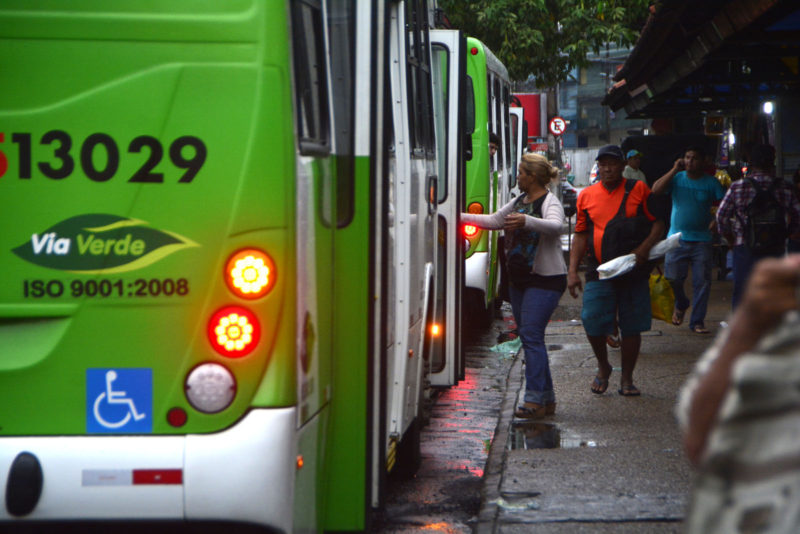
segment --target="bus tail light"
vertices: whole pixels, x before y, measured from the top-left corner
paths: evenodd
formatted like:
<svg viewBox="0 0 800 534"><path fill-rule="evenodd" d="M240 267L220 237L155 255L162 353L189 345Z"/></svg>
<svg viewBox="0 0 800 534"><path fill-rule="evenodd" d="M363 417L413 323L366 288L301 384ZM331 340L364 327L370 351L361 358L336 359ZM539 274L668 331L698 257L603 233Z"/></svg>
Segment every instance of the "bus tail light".
<svg viewBox="0 0 800 534"><path fill-rule="evenodd" d="M239 251L232 255L226 264L224 276L229 289L237 296L247 299L254 299L264 296L271 290L275 283L276 271L274 264L269 256L261 250L248 248Z"/></svg>
<svg viewBox="0 0 800 534"><path fill-rule="evenodd" d="M468 205L467 212L471 214L483 214L484 210L482 205L478 202L473 202Z"/></svg>
<svg viewBox="0 0 800 534"><path fill-rule="evenodd" d="M464 225L463 229L464 231L464 235L469 238L470 238L476 235L478 231L478 227L471 225Z"/></svg>
<svg viewBox="0 0 800 534"><path fill-rule="evenodd" d="M191 406L203 413L217 413L228 407L234 399L236 392L236 384L235 379L231 372L221 364L208 362L198 365L188 375L185 382L185 395Z"/></svg>
<svg viewBox="0 0 800 534"><path fill-rule="evenodd" d="M256 316L249 310L242 307L232 306L219 309L210 319L207 330L209 340L214 349L223 356L231 358L243 357L251 352L256 346L260 338L260 327Z"/></svg>

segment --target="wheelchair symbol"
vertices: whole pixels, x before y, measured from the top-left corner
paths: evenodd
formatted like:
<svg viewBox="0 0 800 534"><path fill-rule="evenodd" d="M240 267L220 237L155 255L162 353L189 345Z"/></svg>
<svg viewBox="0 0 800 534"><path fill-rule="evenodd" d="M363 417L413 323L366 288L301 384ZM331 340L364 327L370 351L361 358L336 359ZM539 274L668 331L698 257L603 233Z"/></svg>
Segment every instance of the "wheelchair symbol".
<svg viewBox="0 0 800 534"><path fill-rule="evenodd" d="M105 382L106 386L105 391L101 392L96 399L93 405L93 413L96 420L100 425L110 429L116 429L122 427L128 423L132 416L135 421L139 421L146 417L146 413L138 413L133 399L127 397L126 391L114 390L112 384L117 378L117 374L115 370L110 370L105 373ZM106 405L127 405L128 409L120 420L113 422L107 421L101 414L101 408Z"/></svg>

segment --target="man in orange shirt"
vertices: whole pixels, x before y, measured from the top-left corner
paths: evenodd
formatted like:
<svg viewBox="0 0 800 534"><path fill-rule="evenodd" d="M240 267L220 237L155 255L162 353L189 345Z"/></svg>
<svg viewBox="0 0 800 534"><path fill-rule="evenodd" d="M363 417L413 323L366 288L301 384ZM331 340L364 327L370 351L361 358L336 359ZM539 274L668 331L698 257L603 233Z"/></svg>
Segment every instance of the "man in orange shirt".
<svg viewBox="0 0 800 534"><path fill-rule="evenodd" d="M663 236L664 222L653 215L647 207L650 190L644 182L635 181L628 187L622 175L625 164L624 154L617 145L606 145L597 152L598 182L582 190L577 201L577 216L568 272L568 288L572 297L577 298L579 288L584 291L581 319L588 338L598 362L598 372L591 385L591 392L601 394L607 390L612 369L608 359L606 337L614 328L614 321L617 316L621 335L621 364L622 369L619 394L625 396L639 396L640 392L633 382L633 373L639 354L641 342L641 332L651 328L648 255L651 248ZM630 250L613 253L603 250L603 236L607 226L621 211L625 199L624 217L638 217L644 227L651 222L650 230L637 245L631 245ZM599 280L596 268L600 264L626 253L635 253L637 266L630 273L611 279ZM586 285L584 289L577 270L585 255L587 260Z"/></svg>

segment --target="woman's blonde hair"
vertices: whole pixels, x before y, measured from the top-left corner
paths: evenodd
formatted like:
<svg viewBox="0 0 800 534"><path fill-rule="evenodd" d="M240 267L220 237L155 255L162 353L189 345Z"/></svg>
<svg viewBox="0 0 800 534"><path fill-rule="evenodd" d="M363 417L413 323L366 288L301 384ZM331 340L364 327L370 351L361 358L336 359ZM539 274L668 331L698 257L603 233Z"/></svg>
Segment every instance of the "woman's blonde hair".
<svg viewBox="0 0 800 534"><path fill-rule="evenodd" d="M533 177L540 185L544 187L548 185L550 181L557 177L558 171L552 167L547 158L539 154L533 153L527 153L522 156L521 165L525 172Z"/></svg>

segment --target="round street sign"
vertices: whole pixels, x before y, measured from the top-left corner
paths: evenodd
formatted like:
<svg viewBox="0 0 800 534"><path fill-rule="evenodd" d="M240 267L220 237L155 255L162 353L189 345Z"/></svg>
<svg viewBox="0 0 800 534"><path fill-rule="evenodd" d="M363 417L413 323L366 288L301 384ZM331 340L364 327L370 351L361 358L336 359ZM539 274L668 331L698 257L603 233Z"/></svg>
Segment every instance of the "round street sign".
<svg viewBox="0 0 800 534"><path fill-rule="evenodd" d="M566 122L561 116L557 116L552 118L549 122L549 130L553 135L558 136L564 133L566 126Z"/></svg>

